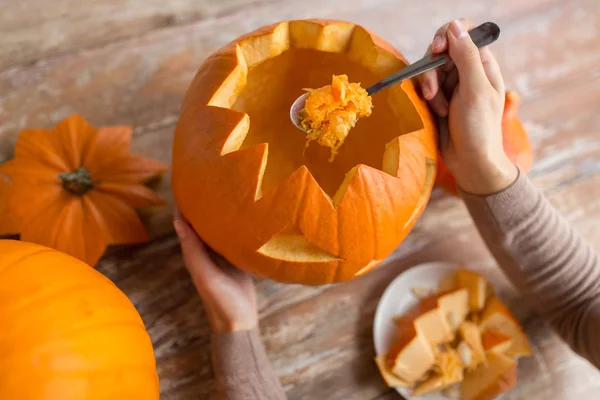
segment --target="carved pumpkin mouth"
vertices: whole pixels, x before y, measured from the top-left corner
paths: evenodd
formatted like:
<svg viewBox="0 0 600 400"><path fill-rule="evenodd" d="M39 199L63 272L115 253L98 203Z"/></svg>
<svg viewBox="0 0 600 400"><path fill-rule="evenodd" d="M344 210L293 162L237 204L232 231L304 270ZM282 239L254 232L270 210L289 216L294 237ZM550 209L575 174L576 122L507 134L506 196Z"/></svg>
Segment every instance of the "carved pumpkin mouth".
<svg viewBox="0 0 600 400"><path fill-rule="evenodd" d="M240 148L244 148L267 142L269 146L268 159L262 182L262 192L265 193L276 186L299 167L305 165L325 192L332 198L347 174L355 165L362 164L381 170L386 143L401 135L423 127L397 117L389 103L390 96L383 93L373 97L373 114L368 118L361 119L353 129L333 162L328 162L330 149L315 145L305 148L305 134L294 127L289 118L289 107L297 97L303 93L303 88L317 88L329 83L332 75L346 73L352 82L361 82L366 86L381 79L367 68L353 61L345 54L320 52L316 50L291 48L280 55L255 66L249 71L246 85L232 108L247 113L250 118L250 128Z"/></svg>

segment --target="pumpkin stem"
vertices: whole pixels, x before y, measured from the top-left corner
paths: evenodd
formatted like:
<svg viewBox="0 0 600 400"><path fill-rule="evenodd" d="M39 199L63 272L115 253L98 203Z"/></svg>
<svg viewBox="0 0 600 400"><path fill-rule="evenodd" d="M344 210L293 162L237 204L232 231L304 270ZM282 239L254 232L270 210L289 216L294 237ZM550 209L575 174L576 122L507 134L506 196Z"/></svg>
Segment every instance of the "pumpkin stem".
<svg viewBox="0 0 600 400"><path fill-rule="evenodd" d="M72 172L68 173L63 173L59 174L59 179L61 179L64 189L74 194L79 195L83 195L94 187L94 183L92 179L91 173L83 167L79 167L79 168Z"/></svg>

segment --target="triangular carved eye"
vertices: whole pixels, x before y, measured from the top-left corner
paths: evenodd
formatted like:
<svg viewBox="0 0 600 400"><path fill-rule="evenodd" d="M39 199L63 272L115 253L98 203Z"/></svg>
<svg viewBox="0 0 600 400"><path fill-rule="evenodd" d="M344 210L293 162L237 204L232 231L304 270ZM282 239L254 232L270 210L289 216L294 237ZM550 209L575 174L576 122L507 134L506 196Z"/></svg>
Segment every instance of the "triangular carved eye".
<svg viewBox="0 0 600 400"><path fill-rule="evenodd" d="M295 229L287 229L285 233L281 233L274 236L266 243L258 249L258 253L265 255L265 256L284 261L295 262L324 262L337 261L341 259L321 249L317 246L309 242Z"/></svg>

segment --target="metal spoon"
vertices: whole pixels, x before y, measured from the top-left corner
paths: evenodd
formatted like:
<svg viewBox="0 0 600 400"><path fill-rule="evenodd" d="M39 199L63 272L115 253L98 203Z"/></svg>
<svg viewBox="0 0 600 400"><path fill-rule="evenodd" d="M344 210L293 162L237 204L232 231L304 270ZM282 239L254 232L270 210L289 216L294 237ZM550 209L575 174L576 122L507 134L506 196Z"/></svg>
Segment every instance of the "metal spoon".
<svg viewBox="0 0 600 400"><path fill-rule="evenodd" d="M443 65L451 60L447 52L436 54L428 54L418 61L409 65L397 72L372 85L366 89L370 96L392 85ZM469 33L470 37L478 48L486 46L497 40L500 34L500 29L494 22L486 22L473 29ZM290 118L294 125L299 129L304 131L300 125L301 116L300 114L305 107L306 99L309 93L305 93L294 101L290 109Z"/></svg>

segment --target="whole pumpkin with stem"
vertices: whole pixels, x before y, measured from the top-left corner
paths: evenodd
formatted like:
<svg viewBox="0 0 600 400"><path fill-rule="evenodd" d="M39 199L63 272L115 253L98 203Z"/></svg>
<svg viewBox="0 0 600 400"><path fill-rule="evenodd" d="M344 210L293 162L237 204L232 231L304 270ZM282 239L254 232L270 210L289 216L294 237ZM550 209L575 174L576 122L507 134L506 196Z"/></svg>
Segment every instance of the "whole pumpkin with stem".
<svg viewBox="0 0 600 400"><path fill-rule="evenodd" d="M370 117L359 119L331 164L329 148L305 145L305 134L295 128L289 118L289 107L305 88L317 88L330 83L333 75L347 74L351 82L361 82L364 88L408 64L400 52L366 29L349 22L317 20L299 20L266 26L235 40L209 57L199 69L186 94L174 138L172 186L178 207L207 244L237 266L253 274L285 282L320 284L350 280L372 270L402 242L426 206L436 175L437 129L429 109L409 80L373 96L373 112Z"/></svg>
<svg viewBox="0 0 600 400"><path fill-rule="evenodd" d="M152 345L141 318L128 298L106 277L75 258L43 246L12 240L0 240L0 371L0 399L29 400L47 399L52 400L148 400L159 399L159 387Z"/></svg>
<svg viewBox="0 0 600 400"><path fill-rule="evenodd" d="M136 210L165 204L163 200L143 183L159 175L167 166L153 160L130 154L129 150L132 128L127 126L118 126L94 128L78 115L74 115L56 124L54 129L26 129L19 134L14 151L14 158L0 165L0 235L19 234L21 239L50 247L74 256L91 265L95 265L109 244L146 242L148 235Z"/></svg>
<svg viewBox="0 0 600 400"><path fill-rule="evenodd" d="M519 167L522 172L527 173L531 168L533 161L533 154L528 134L518 116L519 95L513 91L507 91L505 95L505 102L502 122L503 148L509 159ZM459 189L454 176L442 161L441 156L439 156L438 163L438 170L436 184L447 192L456 196L459 194Z"/></svg>

